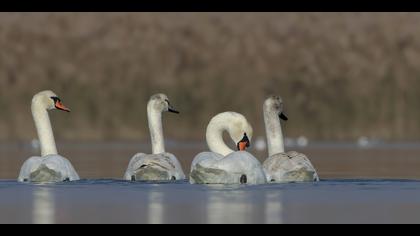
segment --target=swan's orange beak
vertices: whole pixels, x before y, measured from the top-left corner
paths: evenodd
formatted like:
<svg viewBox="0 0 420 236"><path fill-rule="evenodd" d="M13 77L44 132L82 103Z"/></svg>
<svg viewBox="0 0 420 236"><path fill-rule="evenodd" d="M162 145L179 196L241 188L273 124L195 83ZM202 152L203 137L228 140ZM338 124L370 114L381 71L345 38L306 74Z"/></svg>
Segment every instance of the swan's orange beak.
<svg viewBox="0 0 420 236"><path fill-rule="evenodd" d="M250 147L250 142L248 138L246 133L245 133L243 138L237 145L237 147L239 151L245 151L246 149L246 148Z"/></svg>
<svg viewBox="0 0 420 236"><path fill-rule="evenodd" d="M71 110L65 106L64 105L61 101L57 100L55 103L55 107L60 110L67 111L65 112L70 112Z"/></svg>
<svg viewBox="0 0 420 236"><path fill-rule="evenodd" d="M246 149L248 145L249 147L249 143L247 142L240 142L238 145L238 150L241 151L245 151Z"/></svg>

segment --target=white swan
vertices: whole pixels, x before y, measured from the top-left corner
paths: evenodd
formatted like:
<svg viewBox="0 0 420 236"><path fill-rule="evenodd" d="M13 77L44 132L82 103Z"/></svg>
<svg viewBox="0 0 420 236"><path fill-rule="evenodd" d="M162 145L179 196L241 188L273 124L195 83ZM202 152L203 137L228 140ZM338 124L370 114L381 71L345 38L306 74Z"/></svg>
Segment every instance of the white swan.
<svg viewBox="0 0 420 236"><path fill-rule="evenodd" d="M52 110L56 109L70 112L70 110L63 105L60 99L53 91L44 91L37 94L33 97L31 109L40 142L42 157L35 156L28 159L23 165L19 174L18 181L23 182L54 182L79 180L79 177L70 162L65 158L59 155L58 155L54 137L48 113L48 110Z"/></svg>
<svg viewBox="0 0 420 236"><path fill-rule="evenodd" d="M268 147L269 157L263 164L267 179L268 182L288 182L311 181L319 181L318 174L308 158L304 154L293 151L285 153L283 136L280 119L287 120L287 118L283 112L283 104L282 99L278 96L271 96L265 101L263 106L265 126L266 130Z"/></svg>
<svg viewBox="0 0 420 236"><path fill-rule="evenodd" d="M224 112L214 117L207 126L206 137L207 143L211 152L203 152L197 155L193 161L190 176L190 183L195 184L262 184L266 183L266 178L261 163L252 155L244 150L250 145L250 140L252 137L253 131L251 126L243 115L235 112ZM223 141L223 134L224 130L228 132L231 138L237 145L238 151L236 152L230 149Z"/></svg>
<svg viewBox="0 0 420 236"><path fill-rule="evenodd" d="M124 180L141 181L158 181L181 180L185 179L185 175L179 162L173 154L165 152L164 141L162 127L162 112L166 111L174 113L180 113L172 108L167 96L163 94L156 94L151 97L148 103L147 108L148 120L151 137L152 149L153 154L137 153L131 160L124 176Z"/></svg>

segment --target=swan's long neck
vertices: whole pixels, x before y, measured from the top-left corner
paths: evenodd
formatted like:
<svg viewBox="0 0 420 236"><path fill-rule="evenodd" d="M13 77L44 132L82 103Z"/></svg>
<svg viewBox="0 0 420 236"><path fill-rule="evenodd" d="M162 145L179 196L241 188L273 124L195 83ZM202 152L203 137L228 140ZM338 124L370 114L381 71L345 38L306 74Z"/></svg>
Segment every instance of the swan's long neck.
<svg viewBox="0 0 420 236"><path fill-rule="evenodd" d="M158 110L154 108L152 103L150 101L147 108L148 116L148 121L151 138L152 148L152 153L155 154L160 154L165 152L165 148L164 141L162 123L162 111Z"/></svg>
<svg viewBox="0 0 420 236"><path fill-rule="evenodd" d="M58 154L54 137L52 129L50 120L47 109L40 102L34 101L31 108L40 143L41 147L41 155L44 156L50 155L54 155Z"/></svg>
<svg viewBox="0 0 420 236"><path fill-rule="evenodd" d="M284 142L282 130L279 116L277 111L273 111L264 106L264 117L267 139L269 157L276 154L285 152L284 146Z"/></svg>
<svg viewBox="0 0 420 236"><path fill-rule="evenodd" d="M229 121L229 117L221 115L214 117L210 122L207 128L206 135L207 144L208 144L210 151L220 154L223 156L227 156L235 151L231 149L224 143L223 138L223 132L225 131L229 132L229 124L231 124L231 121Z"/></svg>

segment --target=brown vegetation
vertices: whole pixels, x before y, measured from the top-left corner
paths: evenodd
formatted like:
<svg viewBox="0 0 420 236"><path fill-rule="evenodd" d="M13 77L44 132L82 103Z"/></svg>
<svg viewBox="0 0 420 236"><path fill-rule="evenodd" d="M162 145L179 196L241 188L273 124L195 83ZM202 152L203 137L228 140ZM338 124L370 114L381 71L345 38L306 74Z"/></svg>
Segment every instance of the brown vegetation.
<svg viewBox="0 0 420 236"><path fill-rule="evenodd" d="M35 136L29 103L33 94L43 89L54 89L74 112L70 114L56 112L52 114L57 138L71 140L147 139L146 103L150 95L157 92L166 92L176 107L181 111L181 115L165 114L165 132L168 137L180 139L203 139L206 125L213 114L228 110L238 111L247 116L259 135L264 135L261 106L264 99L269 93L282 95L290 121L285 125L287 136L305 135L313 139L336 140L349 140L363 135L393 140L411 140L420 138L420 113L417 109L420 87L420 14L413 13L125 13L0 13L0 141L29 140Z"/></svg>

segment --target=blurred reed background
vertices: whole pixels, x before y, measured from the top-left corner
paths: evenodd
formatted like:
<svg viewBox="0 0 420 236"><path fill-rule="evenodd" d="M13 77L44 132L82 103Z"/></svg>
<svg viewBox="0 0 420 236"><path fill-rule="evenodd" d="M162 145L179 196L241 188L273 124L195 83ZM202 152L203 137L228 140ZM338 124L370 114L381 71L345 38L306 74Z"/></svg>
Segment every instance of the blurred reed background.
<svg viewBox="0 0 420 236"><path fill-rule="evenodd" d="M286 111L290 119L284 126L287 136L296 137L303 135L312 140L346 141L363 136L393 141L408 141L420 139L420 113L418 109L420 85L420 14L416 13L0 13L0 141L28 141L36 137L30 110L31 97L40 90L53 89L74 112L70 114L51 112L57 140L148 140L146 104L150 95L159 92L167 93L174 105L181 111L181 115L164 114L166 137L179 140L202 140L208 122L213 114L232 109L246 115L253 125L257 135L264 135L262 116L262 102L268 94L279 94L284 98Z"/></svg>
<svg viewBox="0 0 420 236"><path fill-rule="evenodd" d="M150 95L157 92L167 93L176 107L183 112L180 116L165 115L165 132L168 137L176 139L203 139L206 125L212 115L225 110L233 110L245 114L253 124L257 134L264 135L261 104L268 94L280 94L283 98L290 121L285 124L286 136L295 137L302 135L318 140L353 140L361 136L397 141L420 140L420 113L418 109L420 85L420 14L416 13L0 13L0 141L32 140L36 135L30 112L31 97L40 90L51 89L57 92L74 112L69 115L56 112L52 113L56 138L60 140L129 140L148 139L146 120L146 103Z"/></svg>

